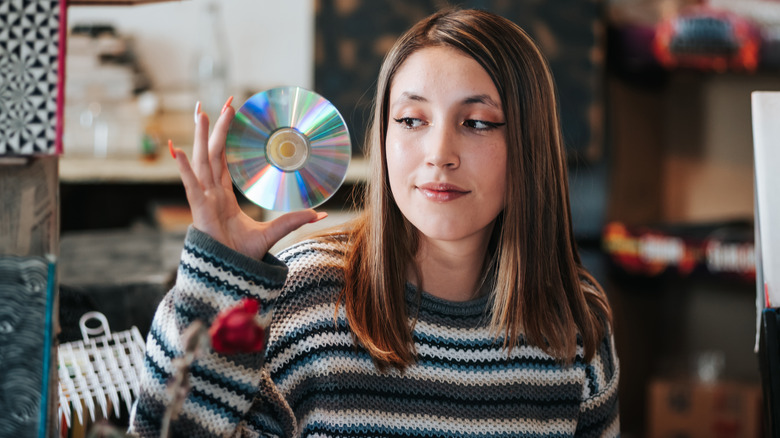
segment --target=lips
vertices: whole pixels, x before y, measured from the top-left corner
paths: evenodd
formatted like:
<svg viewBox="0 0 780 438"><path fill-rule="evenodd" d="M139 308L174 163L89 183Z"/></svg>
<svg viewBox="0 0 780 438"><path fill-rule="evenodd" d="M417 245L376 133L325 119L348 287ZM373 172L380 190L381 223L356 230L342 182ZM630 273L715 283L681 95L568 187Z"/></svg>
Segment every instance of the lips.
<svg viewBox="0 0 780 438"><path fill-rule="evenodd" d="M470 193L470 191L449 183L425 183L416 187L424 197L435 202L446 202L454 200Z"/></svg>

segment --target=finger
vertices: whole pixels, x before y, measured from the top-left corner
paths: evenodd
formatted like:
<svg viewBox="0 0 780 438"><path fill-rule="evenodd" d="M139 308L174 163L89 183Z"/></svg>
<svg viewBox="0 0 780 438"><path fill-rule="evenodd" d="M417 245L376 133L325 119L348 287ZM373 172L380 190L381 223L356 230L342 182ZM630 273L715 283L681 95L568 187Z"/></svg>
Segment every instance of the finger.
<svg viewBox="0 0 780 438"><path fill-rule="evenodd" d="M208 140L209 118L205 113L199 111L200 107L199 101L196 107L195 121L197 121L195 129L195 136L193 150L193 154L191 166L196 176L204 187L210 187L213 183L213 177L208 159Z"/></svg>
<svg viewBox="0 0 780 438"><path fill-rule="evenodd" d="M287 235L296 230L305 224L315 222L322 219L327 216L327 213L318 213L312 209L305 210L287 213L277 218L270 222L266 234L268 241L270 247Z"/></svg>
<svg viewBox="0 0 780 438"><path fill-rule="evenodd" d="M185 191L190 204L195 200L202 196L202 188L198 179L192 169L185 153L180 149L174 149L170 140L169 141L169 146L176 161Z"/></svg>
<svg viewBox="0 0 780 438"><path fill-rule="evenodd" d="M232 177L228 171L223 170L221 176L221 180L220 182L223 187L232 187L233 183Z"/></svg>
<svg viewBox="0 0 780 438"><path fill-rule="evenodd" d="M220 184L225 185L226 181L224 177L227 175L227 163L225 154L225 150L228 130L235 114L234 110L230 105L232 99L232 95L228 100L223 108L222 113L216 123L209 140L209 160L215 184Z"/></svg>

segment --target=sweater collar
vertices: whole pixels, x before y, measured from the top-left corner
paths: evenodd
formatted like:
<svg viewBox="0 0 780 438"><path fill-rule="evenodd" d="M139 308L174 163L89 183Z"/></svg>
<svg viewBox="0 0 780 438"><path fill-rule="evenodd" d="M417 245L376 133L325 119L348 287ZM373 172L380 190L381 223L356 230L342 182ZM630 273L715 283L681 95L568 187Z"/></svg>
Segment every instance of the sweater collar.
<svg viewBox="0 0 780 438"><path fill-rule="evenodd" d="M417 307L419 295L419 304L421 309L453 316L476 316L483 315L490 298L488 294L484 294L472 300L460 302L446 300L432 295L420 289L408 282L406 284L406 299L408 304L413 307Z"/></svg>

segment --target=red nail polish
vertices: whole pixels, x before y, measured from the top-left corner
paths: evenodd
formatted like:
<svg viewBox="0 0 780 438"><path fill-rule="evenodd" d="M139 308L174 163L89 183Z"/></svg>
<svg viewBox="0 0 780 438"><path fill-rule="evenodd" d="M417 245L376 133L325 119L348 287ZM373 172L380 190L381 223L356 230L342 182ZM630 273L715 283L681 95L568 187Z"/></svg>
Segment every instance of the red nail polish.
<svg viewBox="0 0 780 438"><path fill-rule="evenodd" d="M173 147L173 144L171 139L168 140L168 145L171 156L175 159L176 159L176 153Z"/></svg>
<svg viewBox="0 0 780 438"><path fill-rule="evenodd" d="M324 212L317 212L317 216L312 220L308 223L315 223L327 217L328 215L328 213Z"/></svg>
<svg viewBox="0 0 780 438"><path fill-rule="evenodd" d="M234 96L230 96L227 100L223 107L221 111L221 113L224 113L230 105L232 103L233 97Z"/></svg>

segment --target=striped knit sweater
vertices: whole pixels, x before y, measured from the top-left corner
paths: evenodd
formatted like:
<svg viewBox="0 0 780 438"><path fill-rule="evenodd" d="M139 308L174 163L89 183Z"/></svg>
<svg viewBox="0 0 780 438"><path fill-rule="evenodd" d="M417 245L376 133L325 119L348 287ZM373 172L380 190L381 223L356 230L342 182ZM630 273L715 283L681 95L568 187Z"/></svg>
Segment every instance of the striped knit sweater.
<svg viewBox="0 0 780 438"><path fill-rule="evenodd" d="M418 315L413 334L418 361L401 373L396 370L378 371L369 355L353 339L342 311L334 322L335 300L344 282L342 270L338 268L340 253L335 244L322 241L305 241L282 252L278 258L268 255L261 262L238 254L191 227L187 236L176 283L159 306L147 342L146 364L141 393L135 405L130 432L145 437L157 436L167 399L166 384L172 373L171 360L182 354L179 334L196 318L210 323L219 311L236 305L243 297L254 297L262 303L260 319L270 324L266 354L222 355L209 351L190 368L192 386L180 416L173 424L172 435L184 437L228 436L385 437L608 437L620 435L617 394L619 368L611 336L604 340L592 361L584 362L581 347L573 365L564 366L539 349L521 342L509 355L491 335L486 315L488 297L462 303L448 302L408 287L407 299L411 315Z"/></svg>

